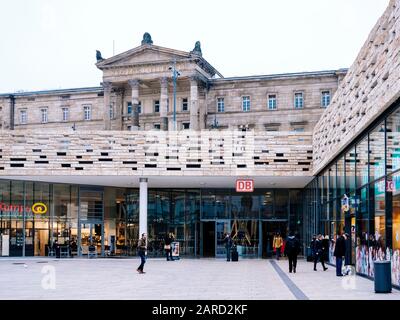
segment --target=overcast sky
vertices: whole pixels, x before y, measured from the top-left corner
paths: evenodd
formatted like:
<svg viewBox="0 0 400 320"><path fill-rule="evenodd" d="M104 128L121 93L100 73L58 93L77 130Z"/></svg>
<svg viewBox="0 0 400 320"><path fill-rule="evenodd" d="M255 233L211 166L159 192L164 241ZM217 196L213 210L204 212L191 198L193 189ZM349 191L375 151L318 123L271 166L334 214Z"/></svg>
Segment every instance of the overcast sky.
<svg viewBox="0 0 400 320"><path fill-rule="evenodd" d="M99 86L102 74L95 66L95 50L99 49L105 58L113 56L113 41L115 41L115 54L120 53L139 46L144 32L151 33L155 45L186 51L192 50L196 41L200 39L204 58L226 77L292 72L326 70L349 67L352 63L372 28L388 4L389 0L205 0L198 1L182 0L0 0L0 93L33 90Z"/></svg>

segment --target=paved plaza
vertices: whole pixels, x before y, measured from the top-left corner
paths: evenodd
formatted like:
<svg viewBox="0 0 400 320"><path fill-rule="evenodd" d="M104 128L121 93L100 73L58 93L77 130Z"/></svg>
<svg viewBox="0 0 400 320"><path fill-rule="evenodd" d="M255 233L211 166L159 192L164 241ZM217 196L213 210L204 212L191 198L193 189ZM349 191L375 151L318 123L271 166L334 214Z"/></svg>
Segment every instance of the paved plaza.
<svg viewBox="0 0 400 320"><path fill-rule="evenodd" d="M139 299L160 300L236 300L284 300L309 299L313 300L362 299L392 299L400 300L400 292L394 289L392 294L374 294L374 282L358 276L337 278L333 267L329 267L329 271L323 272L320 266L318 272L313 271L313 265L304 261L299 262L297 274L287 273L287 260L244 260L229 263L223 260L213 259L186 259L170 262L159 259L149 259L145 267L146 274L140 275L135 271L139 263L139 259L85 259L23 258L13 259L0 259L0 299L26 300L33 299L106 299L119 300L124 299L135 300Z"/></svg>

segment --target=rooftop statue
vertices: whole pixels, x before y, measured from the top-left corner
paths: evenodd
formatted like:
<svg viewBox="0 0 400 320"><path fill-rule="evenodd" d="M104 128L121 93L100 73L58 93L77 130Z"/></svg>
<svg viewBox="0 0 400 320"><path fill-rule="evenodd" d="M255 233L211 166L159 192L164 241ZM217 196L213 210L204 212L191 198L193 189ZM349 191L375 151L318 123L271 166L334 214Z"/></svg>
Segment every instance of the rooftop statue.
<svg viewBox="0 0 400 320"><path fill-rule="evenodd" d="M152 45L153 43L151 36L147 31L143 36L142 45L148 44Z"/></svg>
<svg viewBox="0 0 400 320"><path fill-rule="evenodd" d="M202 56L201 44L200 41L198 41L195 43L195 47L194 48L190 53L197 55Z"/></svg>
<svg viewBox="0 0 400 320"><path fill-rule="evenodd" d="M102 55L100 51L98 50L96 50L96 57L98 63L100 61L105 59L102 58Z"/></svg>

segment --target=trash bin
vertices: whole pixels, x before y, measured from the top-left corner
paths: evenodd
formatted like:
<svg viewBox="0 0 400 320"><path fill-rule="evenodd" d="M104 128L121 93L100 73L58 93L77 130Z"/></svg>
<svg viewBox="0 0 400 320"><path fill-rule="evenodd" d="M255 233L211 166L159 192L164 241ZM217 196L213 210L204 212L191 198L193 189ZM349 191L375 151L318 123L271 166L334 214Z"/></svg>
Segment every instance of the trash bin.
<svg viewBox="0 0 400 320"><path fill-rule="evenodd" d="M375 277L374 281L375 283L375 292L378 293L391 293L392 289L391 272L391 261L375 261L374 263Z"/></svg>
<svg viewBox="0 0 400 320"><path fill-rule="evenodd" d="M312 250L311 247L307 247L306 250L306 258L307 262L311 262L314 261L314 258L312 254Z"/></svg>

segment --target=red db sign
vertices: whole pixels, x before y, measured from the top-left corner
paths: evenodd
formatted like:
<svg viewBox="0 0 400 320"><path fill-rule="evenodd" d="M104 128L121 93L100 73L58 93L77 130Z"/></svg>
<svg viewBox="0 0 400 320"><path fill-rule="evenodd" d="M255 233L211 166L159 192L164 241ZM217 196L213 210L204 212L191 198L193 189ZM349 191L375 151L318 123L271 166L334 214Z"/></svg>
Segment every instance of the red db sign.
<svg viewBox="0 0 400 320"><path fill-rule="evenodd" d="M237 180L236 183L236 192L254 192L254 180L250 180L246 179L247 180Z"/></svg>

